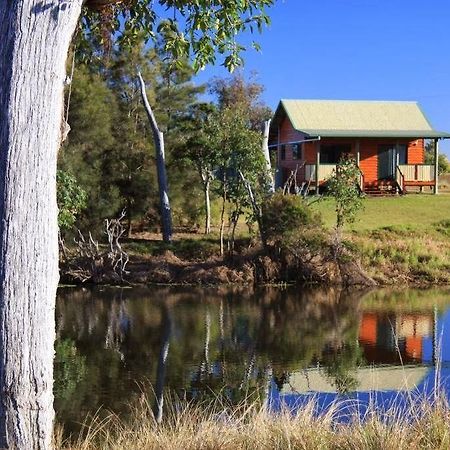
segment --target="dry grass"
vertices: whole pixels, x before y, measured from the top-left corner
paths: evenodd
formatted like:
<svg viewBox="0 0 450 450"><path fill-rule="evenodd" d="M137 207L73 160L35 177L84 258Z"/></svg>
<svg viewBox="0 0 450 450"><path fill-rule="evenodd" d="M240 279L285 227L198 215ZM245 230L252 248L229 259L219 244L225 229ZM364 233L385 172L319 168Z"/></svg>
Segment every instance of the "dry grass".
<svg viewBox="0 0 450 450"><path fill-rule="evenodd" d="M363 266L372 277L381 284L390 284L399 282L406 283L410 282L427 284L450 283L450 241L447 228L441 230L438 223L436 226L425 231L408 229L403 227L387 227L383 229L367 232L347 233L347 238L350 246L355 246L356 254L360 256Z"/></svg>
<svg viewBox="0 0 450 450"><path fill-rule="evenodd" d="M344 402L337 402L322 415L317 415L316 403L311 401L296 413L285 411L278 413L269 413L257 403L233 408L224 408L217 404L197 406L176 404L167 414L162 424L156 424L148 404L144 403L134 410L133 418L126 422L113 415L102 421L94 419L77 440L64 442L59 431L56 437L56 447L61 449L82 450L184 449L222 449L226 450L263 449L358 449L450 449L450 408L441 395L417 402L411 399L410 406L402 408L394 407L381 413L371 404L362 418L357 412L345 425L336 420L347 406Z"/></svg>

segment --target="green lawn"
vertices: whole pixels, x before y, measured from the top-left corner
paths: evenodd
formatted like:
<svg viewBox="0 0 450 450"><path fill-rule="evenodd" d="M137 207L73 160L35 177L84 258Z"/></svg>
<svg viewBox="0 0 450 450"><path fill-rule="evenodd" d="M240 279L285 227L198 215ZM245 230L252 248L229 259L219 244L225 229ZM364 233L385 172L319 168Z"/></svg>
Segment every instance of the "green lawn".
<svg viewBox="0 0 450 450"><path fill-rule="evenodd" d="M393 226L398 227L421 230L429 228L429 226L445 220L450 220L450 193L437 195L415 194L411 194L401 197L366 198L363 203L365 208L358 215L356 222L348 226L349 230L361 231ZM327 198L312 205L313 208L321 213L327 227L332 227L335 222L334 200Z"/></svg>

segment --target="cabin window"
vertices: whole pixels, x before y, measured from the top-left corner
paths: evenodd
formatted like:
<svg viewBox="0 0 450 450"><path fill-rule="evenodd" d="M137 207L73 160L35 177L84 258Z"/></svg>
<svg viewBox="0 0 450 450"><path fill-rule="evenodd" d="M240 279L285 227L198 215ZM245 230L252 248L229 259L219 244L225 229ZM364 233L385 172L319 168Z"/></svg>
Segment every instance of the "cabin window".
<svg viewBox="0 0 450 450"><path fill-rule="evenodd" d="M285 145L281 145L280 148L280 158L281 160L285 160L286 156L286 147Z"/></svg>
<svg viewBox="0 0 450 450"><path fill-rule="evenodd" d="M337 164L343 155L351 153L351 145L321 145L320 150L320 164Z"/></svg>
<svg viewBox="0 0 450 450"><path fill-rule="evenodd" d="M407 163L407 146L405 145L398 145L397 148L397 164L402 165L406 165Z"/></svg>
<svg viewBox="0 0 450 450"><path fill-rule="evenodd" d="M301 159L302 153L302 145L298 143L292 145L292 155L294 160L298 160Z"/></svg>

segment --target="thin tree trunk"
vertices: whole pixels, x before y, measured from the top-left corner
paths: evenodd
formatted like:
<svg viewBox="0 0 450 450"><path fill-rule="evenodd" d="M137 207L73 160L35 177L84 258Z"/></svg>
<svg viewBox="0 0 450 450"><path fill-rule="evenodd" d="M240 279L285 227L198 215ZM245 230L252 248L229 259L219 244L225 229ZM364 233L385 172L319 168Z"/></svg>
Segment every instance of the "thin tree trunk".
<svg viewBox="0 0 450 450"><path fill-rule="evenodd" d="M220 235L220 253L222 257L224 254L224 237L225 219L224 221L225 216L226 196L226 189L223 185L222 198L222 207L221 214Z"/></svg>
<svg viewBox="0 0 450 450"><path fill-rule="evenodd" d="M165 162L164 145L164 138L163 134L159 129L152 109L148 101L145 88L145 83L140 73L138 73L139 83L140 81L141 94L145 109L152 129L156 154L157 173L159 190L163 238L164 242L171 242L172 238L172 222L171 211L168 193L168 186Z"/></svg>
<svg viewBox="0 0 450 450"><path fill-rule="evenodd" d="M234 252L235 244L235 234L240 215L238 213L234 212L232 217L231 224L231 232L229 235L228 250L231 256L233 256Z"/></svg>
<svg viewBox="0 0 450 450"><path fill-rule="evenodd" d="M55 301L58 278L58 237L56 191L56 162L62 136L61 127L64 114L63 96L66 60L71 39L81 12L82 0L63 2L43 2L35 0L0 1L0 327L0 448L47 449L51 447L54 414L53 407L53 366L55 327Z"/></svg>
<svg viewBox="0 0 450 450"><path fill-rule="evenodd" d="M211 214L210 193L210 179L207 177L205 177L203 185L204 189L205 212L205 235L210 234L211 230Z"/></svg>
<svg viewBox="0 0 450 450"><path fill-rule="evenodd" d="M262 148L266 164L266 168L267 188L269 194L275 193L275 189L274 176L273 178L271 163L269 149L269 136L270 126L271 120L264 121L263 138L263 143Z"/></svg>

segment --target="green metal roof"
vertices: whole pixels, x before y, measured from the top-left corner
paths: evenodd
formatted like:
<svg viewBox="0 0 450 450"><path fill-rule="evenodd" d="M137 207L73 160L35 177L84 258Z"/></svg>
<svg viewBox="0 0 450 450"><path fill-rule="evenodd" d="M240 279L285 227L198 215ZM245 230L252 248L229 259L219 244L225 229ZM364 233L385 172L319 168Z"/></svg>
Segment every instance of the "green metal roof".
<svg viewBox="0 0 450 450"><path fill-rule="evenodd" d="M450 133L435 131L416 102L382 101L358 101L324 100L293 100L285 99L280 102L276 115L283 109L289 118L294 128L311 136L334 137L367 137L430 138L450 138Z"/></svg>

